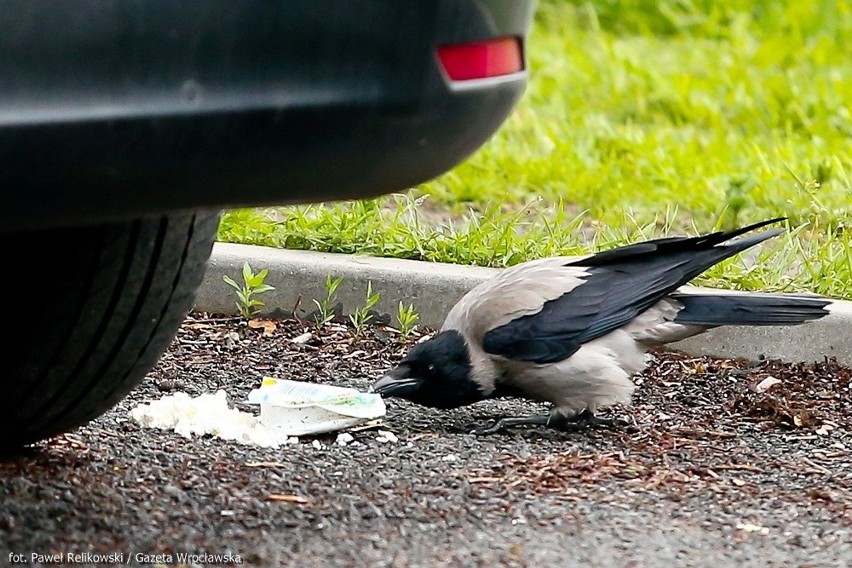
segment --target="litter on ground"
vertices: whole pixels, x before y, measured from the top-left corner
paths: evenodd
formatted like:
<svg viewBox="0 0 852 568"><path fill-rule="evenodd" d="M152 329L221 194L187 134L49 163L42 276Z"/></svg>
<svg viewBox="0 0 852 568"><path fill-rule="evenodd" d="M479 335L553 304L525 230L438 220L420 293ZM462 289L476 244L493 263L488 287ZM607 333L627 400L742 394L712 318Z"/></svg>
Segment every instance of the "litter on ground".
<svg viewBox="0 0 852 568"><path fill-rule="evenodd" d="M188 438L198 435L209 435L248 445L276 448L283 444L299 442L297 436L329 432L367 423L385 415L386 408L379 394L363 393L353 389L276 379L267 377L263 379L260 388L250 391L247 401L260 406L260 416L228 407L227 393L223 390L194 397L180 391L152 402L139 404L130 411L131 418L143 427L169 429Z"/></svg>
<svg viewBox="0 0 852 568"><path fill-rule="evenodd" d="M178 434L188 438L195 436L209 435L247 445L276 448L283 444L298 442L298 440L264 424L254 415L228 406L226 391L218 390L215 394L207 393L191 398L187 393L178 392L155 401L139 404L130 411L130 417L143 427L175 430Z"/></svg>

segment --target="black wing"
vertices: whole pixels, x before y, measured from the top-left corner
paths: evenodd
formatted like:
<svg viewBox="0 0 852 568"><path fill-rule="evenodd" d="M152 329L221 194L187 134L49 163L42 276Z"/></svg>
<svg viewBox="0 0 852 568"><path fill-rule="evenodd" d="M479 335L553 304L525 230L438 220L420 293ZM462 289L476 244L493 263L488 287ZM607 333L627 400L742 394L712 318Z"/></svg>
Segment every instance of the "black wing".
<svg viewBox="0 0 852 568"><path fill-rule="evenodd" d="M487 332L483 339L483 348L490 354L528 362L551 363L570 357L584 344L623 326L663 298L710 267L746 249L781 233L781 228L728 243L732 239L753 230L784 219L780 217L728 232L719 232L697 237L671 237L647 241L603 252L565 265L587 268L588 274L584 283L560 297L545 303L541 311L517 319Z"/></svg>

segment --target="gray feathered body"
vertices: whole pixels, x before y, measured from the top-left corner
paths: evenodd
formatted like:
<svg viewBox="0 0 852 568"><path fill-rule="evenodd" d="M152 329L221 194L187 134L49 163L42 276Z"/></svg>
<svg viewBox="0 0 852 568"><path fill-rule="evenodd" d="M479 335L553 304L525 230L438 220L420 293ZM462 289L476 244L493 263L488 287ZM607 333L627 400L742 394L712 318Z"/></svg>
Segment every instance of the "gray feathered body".
<svg viewBox="0 0 852 568"><path fill-rule="evenodd" d="M626 325L584 344L573 354L562 360L544 363L518 360L496 354L487 353L482 346L487 332L521 317L539 313L545 303L560 297L581 284L588 274L584 269L566 264L577 259L549 258L512 267L473 289L457 303L448 315L441 330L455 329L465 337L471 357L472 376L488 397L500 391L516 391L530 399L550 402L564 414L573 415L587 408L593 412L598 408L618 403L628 403L635 387L631 376L645 368L647 361L646 350L652 346L679 340L701 332L704 328L675 323L676 305L672 300L662 300Z"/></svg>
<svg viewBox="0 0 852 568"><path fill-rule="evenodd" d="M446 319L441 331L456 330L465 338L471 362L471 376L486 397L510 394L553 403L552 415L571 416L617 403L629 403L635 387L631 377L646 367L649 348L684 339L720 325L792 325L825 316L828 301L817 296L790 294L765 294L711 290L683 285L690 279L715 263L778 233L774 230L728 243L730 238L753 227L729 234L718 233L707 237L661 239L578 259L561 257L532 261L508 269L475 287L456 304Z"/></svg>

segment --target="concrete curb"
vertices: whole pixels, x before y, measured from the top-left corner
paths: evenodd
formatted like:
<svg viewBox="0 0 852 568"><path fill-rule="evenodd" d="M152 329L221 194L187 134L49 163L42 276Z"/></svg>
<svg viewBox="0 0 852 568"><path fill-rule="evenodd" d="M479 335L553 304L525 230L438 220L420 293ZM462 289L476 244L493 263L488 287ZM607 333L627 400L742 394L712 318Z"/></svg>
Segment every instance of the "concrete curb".
<svg viewBox="0 0 852 568"><path fill-rule="evenodd" d="M238 281L242 265L247 260L255 271L266 267L271 271L266 281L276 289L263 295L267 314L279 316L290 315L294 311L304 318L316 309L312 299L326 298L325 280L327 275L345 277L336 295L344 313L363 305L368 280L382 296L376 310L382 313L394 314L399 301L413 304L420 315L420 325L438 329L449 310L462 295L498 269L403 260L277 249L262 247L217 243L196 301L196 310L224 314L236 314L233 290L222 281L225 273ZM671 345L676 349L692 354L755 360L762 357L798 362L820 361L825 357L834 357L843 365L852 365L852 302L840 301L832 304L830 316L802 326L757 328L743 327L718 328L700 336Z"/></svg>

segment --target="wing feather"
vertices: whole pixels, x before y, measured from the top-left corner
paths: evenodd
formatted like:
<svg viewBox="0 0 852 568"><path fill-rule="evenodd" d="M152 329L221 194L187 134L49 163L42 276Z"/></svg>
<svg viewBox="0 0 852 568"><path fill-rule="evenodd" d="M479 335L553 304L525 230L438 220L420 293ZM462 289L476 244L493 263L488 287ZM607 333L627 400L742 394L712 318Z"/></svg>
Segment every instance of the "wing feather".
<svg viewBox="0 0 852 568"><path fill-rule="evenodd" d="M569 266L577 257L553 257L532 261L508 268L471 289L453 308L445 319L442 330L454 329L464 333L467 338L479 344L487 332L525 316L538 313L550 301L561 297L581 284L587 275L585 267Z"/></svg>
<svg viewBox="0 0 852 568"><path fill-rule="evenodd" d="M486 352L492 355L541 364L559 361L571 356L584 344L624 326L663 298L708 268L727 258L778 234L781 230L772 230L734 241L730 239L777 220L771 220L726 233L720 232L698 237L669 237L619 248L578 260L541 263L536 271L519 269L517 273L506 275L497 286L484 288L467 302L465 313L478 320L473 324ZM523 309L507 310L506 305L512 305L512 299L521 303ZM500 301L490 306L494 290L499 290ZM559 288L552 283L563 284L563 293L553 296ZM517 275L536 276L519 279ZM548 293L536 293L540 288Z"/></svg>

